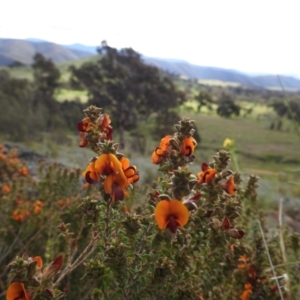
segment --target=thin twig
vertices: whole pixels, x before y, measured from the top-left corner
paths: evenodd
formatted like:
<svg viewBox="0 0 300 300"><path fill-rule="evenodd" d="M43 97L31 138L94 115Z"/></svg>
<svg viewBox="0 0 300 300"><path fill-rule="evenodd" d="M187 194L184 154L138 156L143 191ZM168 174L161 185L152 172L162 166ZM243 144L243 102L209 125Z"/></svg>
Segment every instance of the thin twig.
<svg viewBox="0 0 300 300"><path fill-rule="evenodd" d="M82 264L84 260L90 256L94 251L96 247L96 242L98 238L99 234L98 234L92 238L90 242L83 251L72 264L68 264L59 277L53 285L53 287L56 287L61 280L68 274L76 268L81 264Z"/></svg>
<svg viewBox="0 0 300 300"><path fill-rule="evenodd" d="M281 300L285 300L284 299L279 283L274 266L271 259L268 248L265 238L263 230L261 226L261 224L259 220L257 220L261 233L263 240L263 241L266 251L269 260L269 264L270 264L274 279L275 279L277 286L281 299Z"/></svg>
<svg viewBox="0 0 300 300"><path fill-rule="evenodd" d="M281 198L279 204L279 212L278 216L279 228L279 238L280 244L283 260L285 266L285 270L286 274L288 274L287 263L287 258L286 253L284 240L283 235L283 229L282 214L283 202L283 198ZM288 279L287 281L288 299L290 299L290 282Z"/></svg>
<svg viewBox="0 0 300 300"><path fill-rule="evenodd" d="M287 262L285 265L284 263L275 265L274 268L282 267L286 265L300 264L300 261L297 261L293 262ZM266 272L270 271L272 269L267 268L269 269L265 269Z"/></svg>

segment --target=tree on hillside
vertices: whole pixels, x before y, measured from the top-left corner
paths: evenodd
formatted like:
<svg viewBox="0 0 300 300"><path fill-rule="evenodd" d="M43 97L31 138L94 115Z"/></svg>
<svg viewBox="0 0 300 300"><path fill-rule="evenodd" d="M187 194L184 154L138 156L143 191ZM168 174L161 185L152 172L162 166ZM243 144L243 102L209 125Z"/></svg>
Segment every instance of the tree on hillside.
<svg viewBox="0 0 300 300"><path fill-rule="evenodd" d="M60 72L52 61L51 59L46 59L42 54L36 53L34 57L34 61L32 66L34 73L34 90L35 88L34 97L34 105L38 111L41 107L45 108L48 114L47 122L47 126L49 129L53 128L55 122L54 117L58 113L59 109L59 105L55 99L54 94L55 90L59 85Z"/></svg>
<svg viewBox="0 0 300 300"><path fill-rule="evenodd" d="M209 110L212 110L213 99L211 95L208 93L204 91L200 91L194 98L198 103L198 105L197 109L198 113L200 112L202 107L206 106Z"/></svg>
<svg viewBox="0 0 300 300"><path fill-rule="evenodd" d="M11 78L9 73L5 70L0 70L0 134L9 140L20 141L26 140L30 136L36 136L38 129L37 125L39 116L33 119L32 106L32 88L29 82L25 79L21 79Z"/></svg>
<svg viewBox="0 0 300 300"><path fill-rule="evenodd" d="M235 103L232 97L232 96L229 95L225 93L222 93L218 101L218 106L217 111L218 115L222 116L223 117L229 118L233 115L234 115L238 116L240 113L241 107Z"/></svg>
<svg viewBox="0 0 300 300"><path fill-rule="evenodd" d="M59 85L60 72L55 65L51 59L49 59L45 58L42 54L38 53L36 53L34 57L34 61L32 65L34 73L34 80L37 90L38 90L45 95L49 96L53 96L55 90Z"/></svg>
<svg viewBox="0 0 300 300"><path fill-rule="evenodd" d="M281 99L276 100L270 105L274 110L278 116L279 117L286 117L289 119L293 119L297 122L300 123L300 101L299 97L295 97L295 98L290 100L288 103L286 102Z"/></svg>
<svg viewBox="0 0 300 300"><path fill-rule="evenodd" d="M169 109L174 108L185 101L185 94L177 89L171 80L160 72L158 68L144 64L139 54L130 48L121 49L120 51L107 45L106 43L102 43L101 52L106 54L96 62L92 62L86 63L78 68L72 66L70 69L72 73L71 82L74 88L87 88L89 95L89 104L104 107L107 112L109 112L119 133L121 147L124 146L124 131L136 128L141 122L146 120L153 113L168 112ZM164 122L164 120L159 121Z"/></svg>

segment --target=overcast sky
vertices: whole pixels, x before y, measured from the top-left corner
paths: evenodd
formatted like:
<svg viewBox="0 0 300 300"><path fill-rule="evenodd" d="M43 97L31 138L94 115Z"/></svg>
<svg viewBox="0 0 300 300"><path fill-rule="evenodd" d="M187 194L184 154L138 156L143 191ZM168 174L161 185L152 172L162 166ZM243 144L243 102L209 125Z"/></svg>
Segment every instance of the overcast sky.
<svg viewBox="0 0 300 300"><path fill-rule="evenodd" d="M265 0L239 0L235 1L223 0L216 1L210 0L178 0L86 0L82 1L59 0L45 1L37 0L0 0L0 38L38 38L61 44L81 43L87 45L99 45L104 38L110 46L118 48L131 47L142 54L153 57L182 59L199 65L220 67L250 72L289 74L300 74L300 0L275 0L271 1Z"/></svg>

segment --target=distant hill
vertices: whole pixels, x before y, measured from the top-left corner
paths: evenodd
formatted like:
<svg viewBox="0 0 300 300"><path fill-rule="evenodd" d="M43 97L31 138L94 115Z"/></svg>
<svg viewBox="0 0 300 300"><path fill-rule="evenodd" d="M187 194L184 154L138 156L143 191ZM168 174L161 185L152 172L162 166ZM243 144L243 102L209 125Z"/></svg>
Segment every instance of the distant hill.
<svg viewBox="0 0 300 300"><path fill-rule="evenodd" d="M180 75L188 78L202 80L218 80L222 81L238 83L245 86L249 86L255 88L280 88L280 83L276 75L265 75L253 76L234 70L212 67L200 66L194 65L182 60L166 59L152 58L143 56L144 62L155 66L171 73ZM290 76L280 75L280 78L284 87L289 90L296 90L300 91L300 80L296 78Z"/></svg>
<svg viewBox="0 0 300 300"><path fill-rule="evenodd" d="M0 39L0 65L4 66L8 66L16 63L20 64L29 65L33 63L33 57L36 52L42 53L45 57L50 58L56 63L58 63L75 60L88 57L94 54L90 53L92 52L83 51L76 49L67 48L64 46L57 44L41 40L33 39L26 40L16 39Z"/></svg>
<svg viewBox="0 0 300 300"><path fill-rule="evenodd" d="M0 66L8 66L17 63L19 64L30 65L33 57L36 52L40 52L45 56L52 59L56 63L60 63L89 57L97 54L96 50L97 46L88 46L80 44L61 45L34 38L25 40L13 39L0 39ZM250 75L235 70L204 66L194 65L186 61L178 59L161 59L142 56L144 62L155 66L170 73L176 74L187 78L206 81L212 80L238 84L243 86L247 86L255 88L274 89L280 89L280 83L276 75ZM287 76L281 75L280 78L285 89L291 91L300 91L300 80L292 76Z"/></svg>

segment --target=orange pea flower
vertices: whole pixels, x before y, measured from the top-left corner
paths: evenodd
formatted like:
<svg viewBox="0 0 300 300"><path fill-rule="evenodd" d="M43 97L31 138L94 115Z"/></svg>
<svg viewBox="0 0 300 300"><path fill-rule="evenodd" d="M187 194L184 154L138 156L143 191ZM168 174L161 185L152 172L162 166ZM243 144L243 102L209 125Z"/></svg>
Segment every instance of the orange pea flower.
<svg viewBox="0 0 300 300"><path fill-rule="evenodd" d="M211 183L217 173L218 172L214 169L208 166L208 164L204 163L202 163L201 170L202 168L202 172L199 172L197 176L198 178L198 183L200 184L207 183L207 184Z"/></svg>
<svg viewBox="0 0 300 300"><path fill-rule="evenodd" d="M29 294L26 290L23 283L19 282L14 282L9 285L6 295L6 300L30 300L31 298Z"/></svg>
<svg viewBox="0 0 300 300"><path fill-rule="evenodd" d="M124 157L123 156L120 160L122 167L122 169L126 177L127 177L128 185L132 183L136 182L139 180L139 176L137 172L135 164L130 166L129 159Z"/></svg>
<svg viewBox="0 0 300 300"><path fill-rule="evenodd" d="M68 197L66 200L60 199L60 201L59 199L57 203L60 208L68 208L70 206L71 202L71 201Z"/></svg>
<svg viewBox="0 0 300 300"><path fill-rule="evenodd" d="M105 132L107 139L108 140L112 140L112 135L113 127L109 124L111 124L111 120L109 115L107 114L103 114L101 117L101 125L103 132Z"/></svg>
<svg viewBox="0 0 300 300"><path fill-rule="evenodd" d="M29 210L24 209L20 210L17 209L13 211L11 215L13 219L19 222L23 222L25 219L26 218L30 215L28 211Z"/></svg>
<svg viewBox="0 0 300 300"><path fill-rule="evenodd" d="M80 138L81 140L79 144L80 147L86 147L88 143L88 141L86 139L86 133L90 131L93 127L93 124L88 116L81 121L79 123L78 121L77 128L80 132Z"/></svg>
<svg viewBox="0 0 300 300"><path fill-rule="evenodd" d="M26 167L22 167L19 172L20 172L21 175L25 176L29 175L27 174L29 173L27 168Z"/></svg>
<svg viewBox="0 0 300 300"><path fill-rule="evenodd" d="M155 164L160 164L163 158L167 156L167 152L170 147L169 140L173 137L170 135L168 135L161 139L160 146L155 149L152 155L152 163Z"/></svg>
<svg viewBox="0 0 300 300"><path fill-rule="evenodd" d="M252 293L252 287L250 283L246 283L244 286L244 291L241 296L241 300L246 300L250 299L250 297Z"/></svg>
<svg viewBox="0 0 300 300"><path fill-rule="evenodd" d="M152 163L155 164L159 164L161 160L161 154L160 156L161 150L160 152L159 148L156 148L152 154Z"/></svg>
<svg viewBox="0 0 300 300"><path fill-rule="evenodd" d="M44 205L42 201L38 200L37 200L34 205L34 214L38 214L41 213L43 205Z"/></svg>
<svg viewBox="0 0 300 300"><path fill-rule="evenodd" d="M247 258L243 255L242 254L239 258L238 267L238 269L246 269L248 267Z"/></svg>
<svg viewBox="0 0 300 300"><path fill-rule="evenodd" d="M77 127L80 132L86 132L90 131L93 127L93 123L91 121L89 117L87 117L82 120L83 121L78 122Z"/></svg>
<svg viewBox="0 0 300 300"><path fill-rule="evenodd" d="M188 222L189 216L189 212L187 208L181 201L177 200L173 200L169 201L165 200L161 200L157 205L155 209L155 218L159 228L164 229L168 228L172 233L176 233L177 227L182 227Z"/></svg>
<svg viewBox="0 0 300 300"><path fill-rule="evenodd" d="M37 265L38 269L42 269L43 263L42 258L40 256L36 256L32 258L33 260L37 262Z"/></svg>
<svg viewBox="0 0 300 300"><path fill-rule="evenodd" d="M10 187L8 185L4 185L2 188L2 192L5 193L9 193L10 191Z"/></svg>
<svg viewBox="0 0 300 300"><path fill-rule="evenodd" d="M95 166L94 164L95 171L101 175L105 175L107 176L112 174L117 173L121 170L122 170L122 165L121 163L115 155L111 153L107 154L103 154L98 157L95 161Z"/></svg>
<svg viewBox="0 0 300 300"><path fill-rule="evenodd" d="M226 182L226 189L225 189L228 194L234 196L236 191L236 187L234 183L234 178L232 175Z"/></svg>
<svg viewBox="0 0 300 300"><path fill-rule="evenodd" d="M64 200L63 199L59 199L57 203L59 207L63 207L64 203Z"/></svg>
<svg viewBox="0 0 300 300"><path fill-rule="evenodd" d="M88 140L86 139L86 135L88 135L84 132L80 132L80 139L79 146L83 148L87 146L88 144Z"/></svg>
<svg viewBox="0 0 300 300"><path fill-rule="evenodd" d="M192 137L185 138L183 139L181 149L181 153L185 156L189 156L193 153L195 148L197 144L196 140L191 136Z"/></svg>
<svg viewBox="0 0 300 300"><path fill-rule="evenodd" d="M82 174L82 175L88 183L92 184L99 181L100 180L100 176L98 172L96 171L95 167L95 163L97 159L95 158L93 158L89 164L86 169Z"/></svg>
<svg viewBox="0 0 300 300"><path fill-rule="evenodd" d="M127 178L124 173L121 169L118 173L114 174L112 174L106 177L103 183L103 185L105 193L111 195L112 203L116 200L123 200L126 192L124 190L128 184L127 182Z"/></svg>

